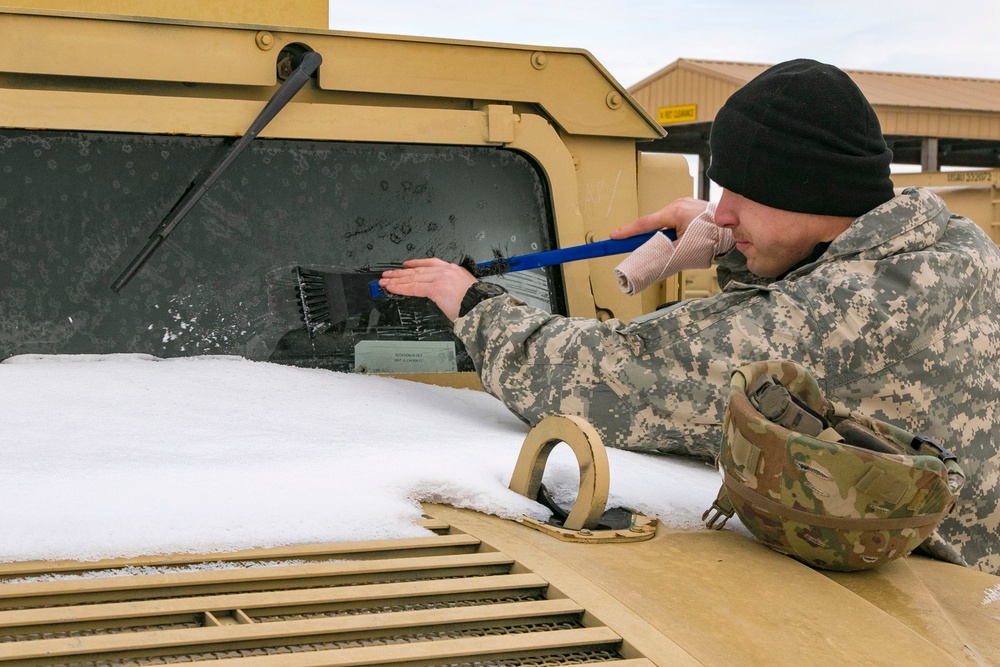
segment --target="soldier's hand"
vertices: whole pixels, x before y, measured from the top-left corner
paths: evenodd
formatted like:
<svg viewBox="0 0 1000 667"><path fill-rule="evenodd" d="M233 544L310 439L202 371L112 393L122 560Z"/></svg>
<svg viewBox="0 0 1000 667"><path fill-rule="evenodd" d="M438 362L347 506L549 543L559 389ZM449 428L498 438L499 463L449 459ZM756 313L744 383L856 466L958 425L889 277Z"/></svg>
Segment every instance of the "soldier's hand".
<svg viewBox="0 0 1000 667"><path fill-rule="evenodd" d="M610 233L610 238L615 239L626 238L641 233L663 229L675 229L679 239L682 235L691 221L703 212L708 205L708 202L690 197L685 197L676 200L659 211L642 216L628 224Z"/></svg>
<svg viewBox="0 0 1000 667"><path fill-rule="evenodd" d="M469 287L478 280L465 269L457 265L435 258L409 260L403 263L403 268L384 271L378 283L381 287L394 294L429 298L437 305L449 320L454 321L458 316L463 298Z"/></svg>

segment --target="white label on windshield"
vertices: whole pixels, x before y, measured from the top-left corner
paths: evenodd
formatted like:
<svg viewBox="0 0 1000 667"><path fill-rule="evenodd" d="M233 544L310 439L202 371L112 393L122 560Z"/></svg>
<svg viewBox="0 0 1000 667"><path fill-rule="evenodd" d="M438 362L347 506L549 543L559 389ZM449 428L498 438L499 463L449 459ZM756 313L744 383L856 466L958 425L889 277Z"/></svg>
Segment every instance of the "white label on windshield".
<svg viewBox="0 0 1000 667"><path fill-rule="evenodd" d="M416 373L457 372L457 365L455 343L450 341L359 341L355 347L355 368L356 372L375 373Z"/></svg>

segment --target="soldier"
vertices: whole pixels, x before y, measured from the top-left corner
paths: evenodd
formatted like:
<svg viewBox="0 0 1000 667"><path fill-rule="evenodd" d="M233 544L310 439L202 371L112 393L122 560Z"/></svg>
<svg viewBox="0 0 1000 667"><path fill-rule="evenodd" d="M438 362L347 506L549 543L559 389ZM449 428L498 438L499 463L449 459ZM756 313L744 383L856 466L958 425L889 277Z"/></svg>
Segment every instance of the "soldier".
<svg viewBox="0 0 1000 667"><path fill-rule="evenodd" d="M431 298L447 316L475 362L485 388L529 424L553 413L580 415L593 423L609 446L711 458L717 454L730 372L746 362L787 359L809 368L827 396L859 412L934 438L957 453L969 478L955 510L939 530L972 566L1000 575L1000 455L995 438L1000 417L1000 251L975 223L949 212L938 196L913 188L895 196L889 173L891 158L874 111L852 80L838 68L808 60L796 60L773 66L732 95L717 115L711 134L712 163L707 175L724 190L715 210L688 198L625 226L616 237L662 227L675 227L683 239L714 222L714 241L704 246L723 253L717 260L724 292L709 298L684 301L627 323L559 317L527 306L494 285L478 281L462 267L435 259L410 260L400 269L386 272L379 284L393 293Z"/></svg>

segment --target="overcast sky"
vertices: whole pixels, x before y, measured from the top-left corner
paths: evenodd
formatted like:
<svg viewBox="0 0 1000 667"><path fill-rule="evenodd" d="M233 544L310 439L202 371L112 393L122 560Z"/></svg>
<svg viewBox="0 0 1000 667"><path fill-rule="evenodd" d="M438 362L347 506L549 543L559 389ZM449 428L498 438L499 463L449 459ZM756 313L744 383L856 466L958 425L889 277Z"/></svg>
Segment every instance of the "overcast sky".
<svg viewBox="0 0 1000 667"><path fill-rule="evenodd" d="M772 64L797 57L808 57L849 69L855 69L1000 79L1000 0L710 0L655 2L648 0L504 0L500 2L476 2L472 0L330 0L330 29L587 49L626 88L682 57Z"/></svg>

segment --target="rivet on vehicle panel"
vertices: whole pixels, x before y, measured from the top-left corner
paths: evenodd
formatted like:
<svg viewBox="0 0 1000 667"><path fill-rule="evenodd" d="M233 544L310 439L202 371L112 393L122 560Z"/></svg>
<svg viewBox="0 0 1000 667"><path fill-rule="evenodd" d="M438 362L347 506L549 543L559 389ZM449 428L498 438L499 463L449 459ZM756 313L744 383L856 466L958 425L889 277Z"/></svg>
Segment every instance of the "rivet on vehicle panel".
<svg viewBox="0 0 1000 667"><path fill-rule="evenodd" d="M622 103L622 98L620 94L616 91L612 91L607 95L606 100L607 106L612 109L617 109L621 107Z"/></svg>
<svg viewBox="0 0 1000 667"><path fill-rule="evenodd" d="M268 31L259 31L256 35L256 43L259 49L266 51L269 50L274 46L275 40L273 35Z"/></svg>
<svg viewBox="0 0 1000 667"><path fill-rule="evenodd" d="M582 535L591 535L592 531L588 529L584 528L583 528L579 530L579 534Z"/></svg>
<svg viewBox="0 0 1000 667"><path fill-rule="evenodd" d="M531 61L532 65L535 69L541 70L545 68L547 64L547 57L544 53L540 52L534 52L531 57Z"/></svg>

